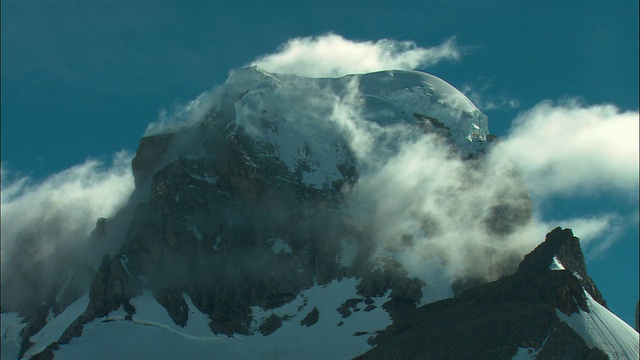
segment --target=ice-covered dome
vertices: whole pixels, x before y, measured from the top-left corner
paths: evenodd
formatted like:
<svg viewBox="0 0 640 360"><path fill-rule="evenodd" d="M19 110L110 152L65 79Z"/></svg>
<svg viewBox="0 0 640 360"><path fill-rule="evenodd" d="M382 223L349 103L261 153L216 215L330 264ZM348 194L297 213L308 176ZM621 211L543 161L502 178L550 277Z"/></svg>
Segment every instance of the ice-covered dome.
<svg viewBox="0 0 640 360"><path fill-rule="evenodd" d="M323 188L342 175L337 168L342 163L356 161L359 170L366 170L367 164L383 161L410 138L415 139L429 133L439 134L463 157L473 156L483 151L488 133L487 118L465 95L438 77L419 71L390 70L364 74L347 75L339 78L310 78L288 74L273 74L255 66L233 71L225 84L211 93L205 93L186 107L195 109L180 115L191 124L206 120L206 114L216 114L216 119L230 123L272 150L268 155L278 157L292 171L302 171L303 182L318 188ZM147 135L184 129L186 124L174 125L151 128Z"/></svg>

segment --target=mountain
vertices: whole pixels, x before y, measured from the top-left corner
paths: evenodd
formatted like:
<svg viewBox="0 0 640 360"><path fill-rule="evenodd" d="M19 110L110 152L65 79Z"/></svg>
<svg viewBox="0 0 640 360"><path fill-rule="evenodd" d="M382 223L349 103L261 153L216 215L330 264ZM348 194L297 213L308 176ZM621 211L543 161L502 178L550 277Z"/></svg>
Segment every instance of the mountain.
<svg viewBox="0 0 640 360"><path fill-rule="evenodd" d="M12 277L2 283L3 358L65 359L88 358L317 358L456 358L480 355L484 358L509 358L515 356L571 354L576 358L615 358L621 354L638 356L637 332L627 329L609 310L596 287L587 275L578 241L568 232L556 228L536 250L522 259L537 239L525 239L532 215L532 203L517 172L505 159L489 156L494 137L489 134L487 119L464 95L438 77L415 71L388 71L337 78L312 78L270 73L253 66L233 72L223 86L202 95L176 115L182 120L151 125L141 140L132 167L136 187L127 204L113 218L100 218L81 250L64 258L44 280L42 265L20 261L33 242L23 241L11 258ZM27 240L43 232L29 232Z"/></svg>

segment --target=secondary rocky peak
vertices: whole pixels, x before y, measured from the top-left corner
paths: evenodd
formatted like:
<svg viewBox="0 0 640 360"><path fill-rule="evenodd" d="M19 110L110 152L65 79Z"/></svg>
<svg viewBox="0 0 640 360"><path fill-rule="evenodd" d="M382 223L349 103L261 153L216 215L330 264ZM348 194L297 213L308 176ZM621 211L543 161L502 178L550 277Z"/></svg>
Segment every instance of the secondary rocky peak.
<svg viewBox="0 0 640 360"><path fill-rule="evenodd" d="M575 237L571 229L564 229L557 227L548 234L544 242L539 245L536 249L526 256L519 266L517 273L521 276L539 276L540 273L551 270L552 264L556 266L560 265L560 270L570 274L579 281L580 285L599 303L606 307L606 302L592 280L587 273L586 266L583 253L581 249L579 238Z"/></svg>
<svg viewBox="0 0 640 360"><path fill-rule="evenodd" d="M548 234L544 241L522 261L516 273L494 282L480 285L466 291L456 298L438 301L407 312L373 340L378 346L356 359L388 359L392 358L413 359L437 358L442 359L478 358L487 359L510 359L519 354L535 355L535 359L608 359L608 355L592 343L588 343L565 322L567 318L583 316L594 308L593 302L585 295L585 291L597 293L599 301L604 301L586 273L586 269L579 241L569 229L557 228ZM561 263L565 270L557 271L549 267L555 262ZM601 312L595 316L604 316Z"/></svg>

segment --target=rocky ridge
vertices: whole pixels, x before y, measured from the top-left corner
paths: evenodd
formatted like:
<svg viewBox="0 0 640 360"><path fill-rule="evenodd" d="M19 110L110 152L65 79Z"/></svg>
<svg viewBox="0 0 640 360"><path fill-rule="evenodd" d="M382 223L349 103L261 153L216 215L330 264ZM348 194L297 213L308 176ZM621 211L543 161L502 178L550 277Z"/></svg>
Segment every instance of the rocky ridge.
<svg viewBox="0 0 640 360"><path fill-rule="evenodd" d="M585 291L601 304L607 306L599 291L587 273L579 241L569 229L556 228L548 234L545 241L525 257L514 274L494 282L475 287L464 292L457 297L425 305L397 320L373 341L377 346L357 359L458 359L463 358L510 359L516 355L520 349L529 349L536 359L605 359L609 358L600 348L590 346L558 316L557 310L568 316L584 311L589 312ZM565 268L560 270L550 268L554 261Z"/></svg>

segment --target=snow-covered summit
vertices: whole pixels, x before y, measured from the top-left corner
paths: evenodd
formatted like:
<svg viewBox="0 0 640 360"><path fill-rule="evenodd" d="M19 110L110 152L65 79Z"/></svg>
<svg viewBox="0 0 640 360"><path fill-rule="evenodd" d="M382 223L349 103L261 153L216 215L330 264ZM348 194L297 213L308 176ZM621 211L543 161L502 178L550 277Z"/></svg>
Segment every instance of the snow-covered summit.
<svg viewBox="0 0 640 360"><path fill-rule="evenodd" d="M483 147L489 132L486 116L462 93L440 78L423 72L394 70L344 76L339 78L309 78L287 74L273 74L254 66L232 72L225 84L209 95L200 97L186 108L192 115L182 113L182 119L194 125L207 120L206 113L219 115L270 149L264 156L276 156L293 172L302 168L304 183L319 189L325 188L341 176L336 166L355 156L360 171L366 171L367 167L385 160L384 156L393 154L400 142L429 134L437 134L445 138L462 157L475 156ZM147 136L184 128L173 123L148 128Z"/></svg>

